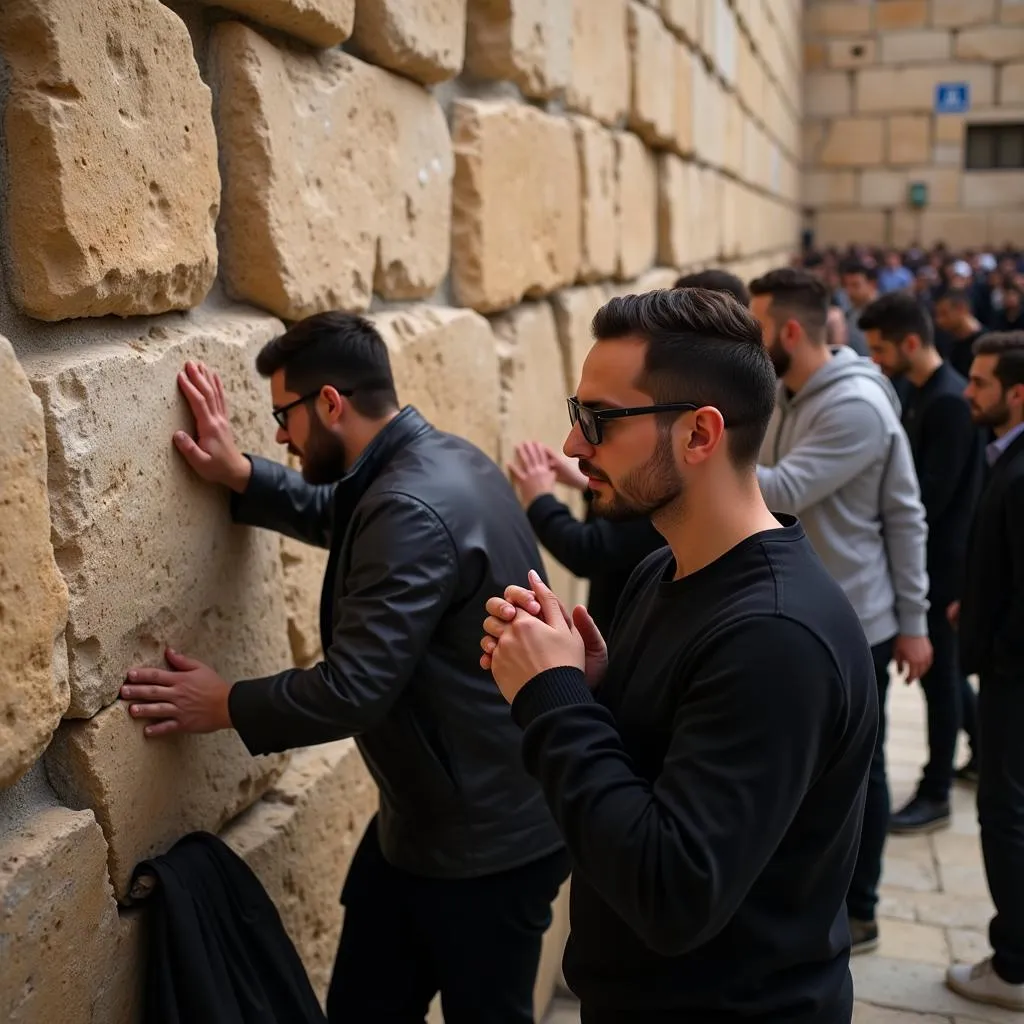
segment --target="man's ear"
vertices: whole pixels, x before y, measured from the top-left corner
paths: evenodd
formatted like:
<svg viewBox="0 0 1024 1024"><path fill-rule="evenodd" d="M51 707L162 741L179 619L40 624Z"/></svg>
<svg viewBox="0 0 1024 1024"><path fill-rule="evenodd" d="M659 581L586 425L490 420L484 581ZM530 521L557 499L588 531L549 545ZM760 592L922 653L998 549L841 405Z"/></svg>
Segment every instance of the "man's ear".
<svg viewBox="0 0 1024 1024"><path fill-rule="evenodd" d="M326 426L331 426L339 422L346 410L346 400L333 385L326 385L322 388L316 403L317 415Z"/></svg>
<svg viewBox="0 0 1024 1024"><path fill-rule="evenodd" d="M706 461L724 440L724 419L718 409L713 406L704 406L682 418L676 423L683 449L680 452L681 461L685 464L693 465Z"/></svg>

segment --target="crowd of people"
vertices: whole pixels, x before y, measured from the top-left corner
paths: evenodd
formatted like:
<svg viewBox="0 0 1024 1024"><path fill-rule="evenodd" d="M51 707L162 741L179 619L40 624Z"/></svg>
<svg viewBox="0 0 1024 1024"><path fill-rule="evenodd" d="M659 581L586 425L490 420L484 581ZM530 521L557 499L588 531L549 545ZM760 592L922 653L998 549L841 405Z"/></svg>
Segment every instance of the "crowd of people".
<svg viewBox="0 0 1024 1024"><path fill-rule="evenodd" d="M533 985L553 897L571 871L571 929L562 964L586 1024L675 1024L679 1021L850 1024L854 997L848 957L876 946L878 888L886 835L948 826L953 777L976 781L983 852L996 914L990 927L991 958L950 968L947 983L968 998L1024 1010L1024 638L1024 333L979 318L1013 313L1007 255L997 287L952 262L947 289L936 295L915 285L936 256L878 261L865 253L807 255L748 284L719 269L681 277L674 288L611 299L597 313L561 452L535 439L518 445L508 476L467 440L439 431L397 397L385 344L370 321L347 313L318 314L294 325L260 352L256 367L269 381L280 444L302 459L302 474L235 447L222 382L211 368L188 363L178 379L197 426L173 441L198 476L226 490L234 518L329 549L321 605L322 662L252 680L228 680L183 653L167 651L168 668L130 668L121 694L148 737L234 728L254 755L354 736L380 792L380 807L357 847L341 896L346 912L326 1010L330 1022L422 1021L438 991L447 1024L527 1024L533 1020ZM891 667L925 690L930 758L912 801L892 813L885 770L885 702ZM538 543L591 585L587 604L567 609L546 585ZM586 496L582 520L554 494L559 482ZM959 730L971 735L971 760L953 763Z"/></svg>

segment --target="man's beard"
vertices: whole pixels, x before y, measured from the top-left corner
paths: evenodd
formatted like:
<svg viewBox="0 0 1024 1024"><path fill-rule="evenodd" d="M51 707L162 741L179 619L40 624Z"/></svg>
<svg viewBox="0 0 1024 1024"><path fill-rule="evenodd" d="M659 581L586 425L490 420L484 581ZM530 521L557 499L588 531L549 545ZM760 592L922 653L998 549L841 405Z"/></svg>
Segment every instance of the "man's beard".
<svg viewBox="0 0 1024 1024"><path fill-rule="evenodd" d="M613 522L626 522L652 516L682 496L684 488L674 462L670 435L666 432L659 439L655 451L647 462L626 474L616 487L607 478L583 459L578 460L581 470L596 479L605 481L612 493L607 497L595 491L591 503L594 514Z"/></svg>
<svg viewBox="0 0 1024 1024"><path fill-rule="evenodd" d="M302 476L308 483L316 485L335 483L344 476L347 468L346 453L343 443L313 416L305 452L300 452L289 445L289 450L302 457Z"/></svg>
<svg viewBox="0 0 1024 1024"><path fill-rule="evenodd" d="M986 410L982 410L972 402L971 407L972 420L976 425L997 428L1004 426L1010 420L1010 412L1005 397Z"/></svg>
<svg viewBox="0 0 1024 1024"><path fill-rule="evenodd" d="M888 378L895 378L905 375L911 368L911 363L904 353L900 352L897 355L897 361L895 367L882 367L883 371Z"/></svg>
<svg viewBox="0 0 1024 1024"><path fill-rule="evenodd" d="M791 366L791 357L789 353L785 351L777 337L766 348L778 378L782 378L787 373Z"/></svg>

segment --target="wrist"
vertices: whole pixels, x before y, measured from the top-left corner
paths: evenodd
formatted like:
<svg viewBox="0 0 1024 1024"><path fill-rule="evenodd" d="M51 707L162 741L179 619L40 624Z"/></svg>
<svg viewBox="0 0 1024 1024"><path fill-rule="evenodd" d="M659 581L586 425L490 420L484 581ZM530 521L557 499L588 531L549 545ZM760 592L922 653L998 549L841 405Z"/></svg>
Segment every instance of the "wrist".
<svg viewBox="0 0 1024 1024"><path fill-rule="evenodd" d="M233 464L224 482L234 492L240 494L244 493L248 487L252 473L252 461L245 455L238 452L238 458Z"/></svg>

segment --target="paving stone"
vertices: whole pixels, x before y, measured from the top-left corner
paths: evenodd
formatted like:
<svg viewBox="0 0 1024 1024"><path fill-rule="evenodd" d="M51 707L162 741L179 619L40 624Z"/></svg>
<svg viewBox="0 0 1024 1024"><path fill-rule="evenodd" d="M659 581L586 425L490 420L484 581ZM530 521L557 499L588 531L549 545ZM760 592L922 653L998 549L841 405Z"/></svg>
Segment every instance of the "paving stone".
<svg viewBox="0 0 1024 1024"><path fill-rule="evenodd" d="M461 69L466 46L466 0L376 0L357 5L351 43L353 52L371 62L428 85L433 85L454 77Z"/></svg>
<svg viewBox="0 0 1024 1024"><path fill-rule="evenodd" d="M220 191L216 142L210 111L210 91L200 78L184 22L156 0L6 0L0 7L0 54L5 58L10 78L3 132L6 138L6 229L11 295L28 315L44 320L157 313L189 308L204 300L215 278L218 262L215 233Z"/></svg>
<svg viewBox="0 0 1024 1024"><path fill-rule="evenodd" d="M438 101L421 86L334 49L318 54L274 44L241 23L225 22L212 29L209 46L224 183L224 207L219 228L225 287L232 297L251 302L285 318L297 319L329 309L366 310L374 292L387 299L410 300L431 294L447 273L451 243L451 200L453 159L447 123Z"/></svg>
<svg viewBox="0 0 1024 1024"><path fill-rule="evenodd" d="M580 173L573 125L565 118L552 116L524 104L505 101L458 100L453 106L453 133L456 163L453 202L452 286L457 302L486 313L508 308L525 296L540 296L575 282L580 266L581 232ZM516 218L507 216L512 207L518 211Z"/></svg>
<svg viewBox="0 0 1024 1024"><path fill-rule="evenodd" d="M41 754L68 707L70 699L64 631L67 618L68 591L55 562L51 544L47 484L47 450L42 407L6 338L0 336L0 406L4 411L4 427L0 444L0 705L0 789L15 784Z"/></svg>
<svg viewBox="0 0 1024 1024"><path fill-rule="evenodd" d="M949 1018L930 1014L924 1015L907 1011L875 1006L868 1003L857 1001L854 1008L853 1024L948 1024Z"/></svg>
<svg viewBox="0 0 1024 1024"><path fill-rule="evenodd" d="M887 886L921 892L938 891L939 881L934 866L931 862L920 859L909 860L886 855L884 863L882 880Z"/></svg>
<svg viewBox="0 0 1024 1024"><path fill-rule="evenodd" d="M912 892L904 890L901 898L903 906L912 906L917 920L922 923L982 930L986 929L994 911L990 899L979 896L972 897L942 892ZM887 895L893 891L888 889Z"/></svg>
<svg viewBox="0 0 1024 1024"><path fill-rule="evenodd" d="M933 834L930 838L936 859L941 867L954 866L976 866L982 863L980 840L977 836L969 836L945 830Z"/></svg>
<svg viewBox="0 0 1024 1024"><path fill-rule="evenodd" d="M945 863L940 862L939 869L941 888L943 892L971 897L987 897L989 892L988 884L983 865L978 863L968 865Z"/></svg>
<svg viewBox="0 0 1024 1024"><path fill-rule="evenodd" d="M281 31L318 47L334 47L351 35L357 0L200 0L201 3L212 4L244 16L267 27ZM371 6L376 6L381 0L375 0ZM407 4L417 0L405 0Z"/></svg>
<svg viewBox="0 0 1024 1024"><path fill-rule="evenodd" d="M194 422L176 380L186 360L204 361L222 376L236 438L246 451L270 455L277 453L267 385L253 366L260 347L283 329L275 319L246 310L197 313L103 328L104 341L48 348L32 345L22 364L43 405L48 443L49 493L55 558L70 591L67 633L72 718L89 717L116 699L126 671L132 664L162 664L166 645L214 665L226 678L247 678L289 665L278 541L272 533L238 526L231 523L226 490L202 482L172 446L174 430L194 431Z"/></svg>
<svg viewBox="0 0 1024 1024"><path fill-rule="evenodd" d="M880 941L879 954L884 957L945 966L949 961L950 954L945 932L943 927L899 920L883 920L879 926Z"/></svg>
<svg viewBox="0 0 1024 1024"><path fill-rule="evenodd" d="M952 962L975 963L990 956L992 952L988 939L987 932L975 929L955 928L948 928L946 931Z"/></svg>
<svg viewBox="0 0 1024 1024"><path fill-rule="evenodd" d="M286 771L260 801L229 825L220 837L250 866L276 905L285 928L295 944L319 999L326 998L344 912L338 897L354 851L378 803L377 790L352 739L296 750Z"/></svg>

